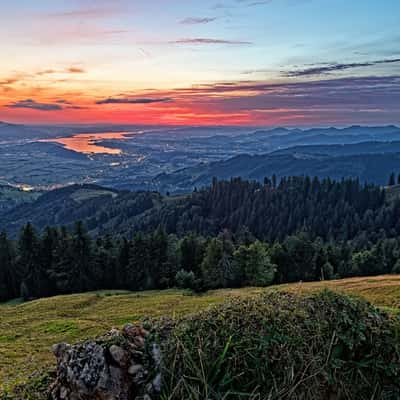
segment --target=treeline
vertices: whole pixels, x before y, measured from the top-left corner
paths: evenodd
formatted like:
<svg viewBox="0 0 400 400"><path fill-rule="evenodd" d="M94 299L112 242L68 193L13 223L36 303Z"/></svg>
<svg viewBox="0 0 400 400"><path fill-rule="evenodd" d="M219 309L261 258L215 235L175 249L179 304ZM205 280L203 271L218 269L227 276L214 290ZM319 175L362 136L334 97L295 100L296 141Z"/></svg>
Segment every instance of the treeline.
<svg viewBox="0 0 400 400"><path fill-rule="evenodd" d="M386 190L374 185L360 183L358 180L346 179L339 181L306 177L291 177L278 180L273 176L262 183L246 181L238 178L227 181L214 180L211 186L184 196L163 196L154 192L128 192L112 191L92 185L77 185L52 191L43 195L35 202L23 205L0 215L0 230L5 230L12 238L16 238L21 228L29 221L40 231L47 226L66 226L71 229L76 220L82 221L93 237L109 235L131 238L138 232L151 233L161 225L168 234L175 234L180 237L192 232L205 236L215 236L225 229L237 234L247 228L257 239L269 242L282 241L289 235L302 231L314 239L320 237L325 241L348 241L366 234L368 240L375 242L380 238L400 236L400 198L396 194L397 188L390 187Z"/></svg>
<svg viewBox="0 0 400 400"><path fill-rule="evenodd" d="M400 234L400 199L391 202L386 201L385 190L375 185L361 184L358 180L346 179L341 181L304 177L290 177L279 180L266 178L264 184L246 181L238 178L227 181L214 181L210 187L195 192L190 196L179 202L171 202L153 213L152 218L148 216L137 224L137 229L151 231L161 224L168 233L175 233L180 236L190 232L196 232L203 235L216 235L226 229L238 234L245 227L259 239L269 242L280 241L300 231L307 232L312 239L319 237L326 241L343 241L352 240L361 235L374 242L383 237L394 237Z"/></svg>
<svg viewBox="0 0 400 400"><path fill-rule="evenodd" d="M159 289L177 286L189 288L199 291L221 287L258 286L303 280L307 281L395 272L400 271L400 199L392 195L389 202L384 189L349 179L340 181L303 177L283 178L279 182L273 177L266 178L263 184L235 179L228 181L213 181L211 187L195 192L190 196L165 200L152 210L148 203L139 220L125 218L134 222L130 235L119 235L114 224L110 233L92 237L85 231L87 226L92 231L97 222L84 217L85 223L79 222L72 228L47 228L39 234L30 222L24 226L17 240L10 240L4 232L0 236L0 301L17 297L32 298L101 289L123 289L136 290ZM100 212L104 221L109 221L107 211L124 219L124 201L120 200ZM102 205L100 198L90 205L96 209ZM133 203L135 212L138 204L143 205L143 200Z"/></svg>
<svg viewBox="0 0 400 400"><path fill-rule="evenodd" d="M213 237L205 237L194 234L185 235L179 238L173 234L167 234L160 228L149 234L136 234L131 240L117 239L107 236L91 239L81 223L77 223L74 230L47 228L40 236L29 223L24 227L17 242L9 240L5 233L0 234L0 301L21 297L26 299L102 289L122 289L131 290L162 289L172 287L188 288L198 291L223 287L264 286L276 283L317 280L389 273L400 273L400 238L381 238L374 243L361 236L356 240L344 242L324 241L320 238L313 238L308 233L302 232L270 244L258 240L247 230L242 230L240 234L233 234L226 230Z"/></svg>

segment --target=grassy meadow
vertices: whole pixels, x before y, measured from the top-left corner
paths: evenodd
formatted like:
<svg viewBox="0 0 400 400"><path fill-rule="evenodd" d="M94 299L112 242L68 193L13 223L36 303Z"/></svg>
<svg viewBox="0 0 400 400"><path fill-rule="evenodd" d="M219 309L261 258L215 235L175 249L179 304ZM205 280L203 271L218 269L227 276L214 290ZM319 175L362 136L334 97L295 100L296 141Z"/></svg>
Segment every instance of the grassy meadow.
<svg viewBox="0 0 400 400"><path fill-rule="evenodd" d="M355 278L332 281L290 284L261 288L228 289L211 291L201 295L194 295L188 292L178 290L152 291L135 293L120 291L105 291L48 298L25 303L12 302L0 305L0 390L26 380L33 372L53 365L54 359L51 350L52 344L63 341L71 342L103 334L114 326L119 327L128 322L135 322L146 316L178 316L194 312L222 302L231 296L247 297L274 290L282 290L300 293L319 290L325 288L363 297L376 305L395 313L400 312L400 275L386 275L374 277Z"/></svg>

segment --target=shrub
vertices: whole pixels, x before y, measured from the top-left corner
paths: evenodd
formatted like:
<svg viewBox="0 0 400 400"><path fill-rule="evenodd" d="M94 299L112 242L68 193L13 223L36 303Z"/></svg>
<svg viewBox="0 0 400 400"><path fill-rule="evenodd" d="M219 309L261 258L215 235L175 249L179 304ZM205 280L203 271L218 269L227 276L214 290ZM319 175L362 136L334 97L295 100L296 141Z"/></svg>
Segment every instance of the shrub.
<svg viewBox="0 0 400 400"><path fill-rule="evenodd" d="M244 399L295 399L310 400L337 399L400 399L400 365L399 346L394 319L365 302L329 292L322 293L306 297L283 293L275 293L254 299L234 300L195 315L179 320L164 345L164 399L190 399L194 400L207 399L219 400Z"/></svg>
<svg viewBox="0 0 400 400"><path fill-rule="evenodd" d="M187 289L192 289L195 287L196 283L196 279L194 274L192 271L188 272L182 269L182 270L178 271L175 277L176 284L178 288Z"/></svg>

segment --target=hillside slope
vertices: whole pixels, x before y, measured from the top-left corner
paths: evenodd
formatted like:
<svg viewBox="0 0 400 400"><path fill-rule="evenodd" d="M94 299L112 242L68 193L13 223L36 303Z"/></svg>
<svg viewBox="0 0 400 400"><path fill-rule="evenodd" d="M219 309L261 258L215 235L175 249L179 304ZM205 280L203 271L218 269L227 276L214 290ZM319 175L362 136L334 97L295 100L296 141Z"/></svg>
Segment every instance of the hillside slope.
<svg viewBox="0 0 400 400"><path fill-rule="evenodd" d="M228 179L239 176L244 179L260 181L275 174L278 178L286 176L300 175L315 176L322 178L328 177L339 180L343 178L357 178L362 182L368 182L382 185L387 183L389 175L394 171L400 171L400 153L338 155L339 151L325 149L325 155L323 150L318 151L313 147L304 146L298 151L289 149L277 154L255 155L241 155L224 161L220 161L179 170L170 174L161 174L153 180L154 189L164 192L168 191L175 192L185 192L208 185L214 177L221 179ZM334 156L326 155L330 151Z"/></svg>
<svg viewBox="0 0 400 400"><path fill-rule="evenodd" d="M34 201L40 197L41 192L37 191L27 191L7 185L0 185L0 212L7 212L12 209L18 205L29 203Z"/></svg>
<svg viewBox="0 0 400 400"><path fill-rule="evenodd" d="M156 208L162 200L161 194L150 192L138 192L118 191L94 185L73 185L61 189L57 189L46 193L39 197L35 202L21 205L0 215L0 230L4 228L11 237L15 237L23 225L29 221L40 231L47 226L59 226L63 225L69 227L79 220L83 221L90 232L95 235L104 231L114 231L118 228L118 232L126 232L137 217L148 210Z"/></svg>
<svg viewBox="0 0 400 400"><path fill-rule="evenodd" d="M174 290L151 292L99 292L55 297L22 304L0 304L1 323L0 328L0 386L6 387L17 381L24 381L33 372L41 368L53 365L54 360L50 350L52 344L63 341L70 342L102 334L114 326L119 327L128 322L136 321L148 316L176 316L188 314L222 302L231 297L246 297L270 291L283 290L298 293L320 290L324 288L363 297L375 304L396 313L400 312L400 275L387 275L383 276L345 279L341 280L273 286L265 289L255 288L210 291L204 295L190 295L186 292Z"/></svg>
<svg viewBox="0 0 400 400"><path fill-rule="evenodd" d="M202 235L217 234L226 229L236 233L245 227L257 237L272 241L305 229L324 238L337 236L342 230L344 224L352 220L349 240L362 229L372 230L384 228L390 236L394 234L389 229L396 229L397 212L400 205L392 201L393 207L385 201L385 192L378 186L365 186L356 181L313 180L305 177L295 177L282 180L275 188L269 183L264 185L239 179L228 181L214 181L212 185L189 195L171 196L163 196L159 193L142 191L137 192L119 191L92 185L75 185L48 192L32 203L24 204L0 214L0 230L4 229L11 237L16 237L23 225L30 221L39 231L48 226L65 226L70 227L78 220L82 221L92 236L108 234L121 235L129 238L138 231L147 232L157 229L161 225L167 232L182 235L189 232L195 232ZM375 222L361 227L356 221L363 218L368 210L368 219ZM388 193L387 199L392 200L399 198L394 186ZM387 215L383 226L382 214Z"/></svg>

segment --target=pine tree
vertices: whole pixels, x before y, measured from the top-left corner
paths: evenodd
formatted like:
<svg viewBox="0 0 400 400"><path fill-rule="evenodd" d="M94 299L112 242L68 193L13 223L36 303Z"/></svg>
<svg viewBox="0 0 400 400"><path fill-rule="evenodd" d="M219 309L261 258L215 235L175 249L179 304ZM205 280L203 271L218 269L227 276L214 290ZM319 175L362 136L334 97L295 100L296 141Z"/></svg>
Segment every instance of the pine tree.
<svg viewBox="0 0 400 400"><path fill-rule="evenodd" d="M392 172L390 176L388 186L394 186L395 184L395 174Z"/></svg>
<svg viewBox="0 0 400 400"><path fill-rule="evenodd" d="M149 289L149 272L149 263L151 262L149 258L149 248L147 242L142 234L136 234L132 242L130 254L130 258L129 263L127 267L127 284L129 290L140 290Z"/></svg>
<svg viewBox="0 0 400 400"><path fill-rule="evenodd" d="M74 231L71 242L70 253L72 260L71 271L72 269L72 290L80 292L86 291L95 288L91 280L90 262L92 253L91 245L91 241L81 221L78 221L75 225Z"/></svg>
<svg viewBox="0 0 400 400"><path fill-rule="evenodd" d="M18 295L17 277L15 274L15 257L11 242L9 241L5 232L1 232L0 235L0 302L5 301L11 298L17 297Z"/></svg>
<svg viewBox="0 0 400 400"><path fill-rule="evenodd" d="M272 177L272 187L275 189L277 185L277 178L275 174L273 174Z"/></svg>
<svg viewBox="0 0 400 400"><path fill-rule="evenodd" d="M117 288L123 289L127 289L127 269L129 264L131 247L131 243L125 238L123 238L119 246L118 256L117 263L117 267L116 280Z"/></svg>
<svg viewBox="0 0 400 400"><path fill-rule="evenodd" d="M21 297L26 299L30 297L40 296L41 292L41 271L39 271L38 255L39 245L36 233L31 223L27 223L22 230L18 242L18 254L19 254L17 262L18 270L18 277L21 284Z"/></svg>
<svg viewBox="0 0 400 400"><path fill-rule="evenodd" d="M207 289L214 289L223 286L223 274L220 268L220 262L222 258L223 252L223 245L221 240L217 238L211 239L206 248L205 256L201 266L203 280L204 284Z"/></svg>
<svg viewBox="0 0 400 400"><path fill-rule="evenodd" d="M195 275L197 277L201 276L201 264L204 254L204 243L202 239L197 236L193 234L189 234L182 239L179 243L179 250L180 268L188 272L192 271Z"/></svg>

